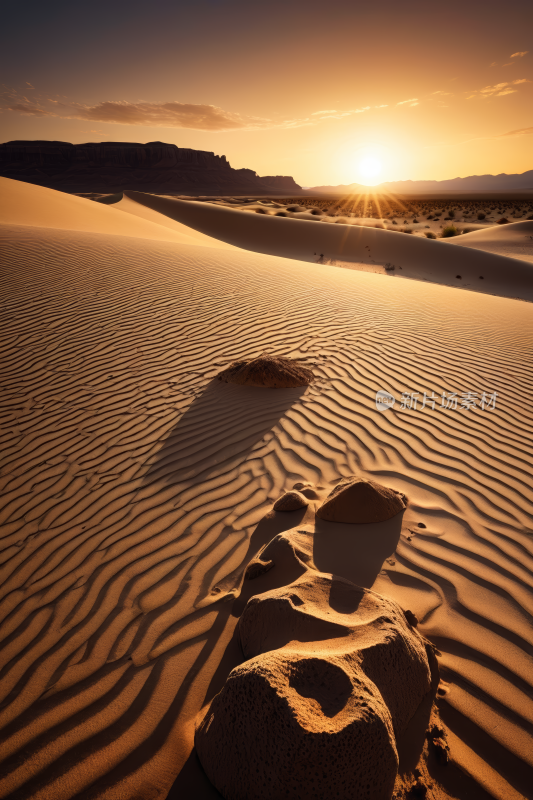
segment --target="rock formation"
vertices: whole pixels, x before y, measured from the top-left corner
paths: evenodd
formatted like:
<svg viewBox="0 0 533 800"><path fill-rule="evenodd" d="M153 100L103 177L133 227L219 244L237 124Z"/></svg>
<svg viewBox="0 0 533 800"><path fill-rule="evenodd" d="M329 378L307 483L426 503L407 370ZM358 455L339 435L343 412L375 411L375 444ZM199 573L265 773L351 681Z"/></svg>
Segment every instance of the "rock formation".
<svg viewBox="0 0 533 800"><path fill-rule="evenodd" d="M196 750L206 773L226 800L270 800L274 798L329 800L390 800L398 768L397 738L402 735L425 695L435 683L430 665L431 647L408 621L403 611L395 602L338 577L317 572L312 561L312 535L304 527L277 535L249 565L245 578L258 581L259 594L250 598L239 620L238 631L246 661L231 672L223 689L214 699L196 730ZM279 587L264 592L265 579ZM278 584L290 575L290 585Z"/></svg>
<svg viewBox="0 0 533 800"><path fill-rule="evenodd" d="M74 144L56 141L12 141L0 145L0 176L74 193L112 193L127 190L159 193L218 194L254 194L299 193L301 189L290 176L274 176L261 179L252 169L232 169L225 156L216 156L213 152L195 150L161 142L151 142L146 144L117 142Z"/></svg>
<svg viewBox="0 0 533 800"><path fill-rule="evenodd" d="M294 511L305 507L308 505L308 501L306 497L298 491L292 490L283 495L275 502L273 507L275 511Z"/></svg>
<svg viewBox="0 0 533 800"><path fill-rule="evenodd" d="M312 371L302 366L299 361L283 357L264 354L254 359L236 361L231 364L216 377L228 383L261 387L282 388L294 388L309 385L314 377Z"/></svg>
<svg viewBox="0 0 533 800"><path fill-rule="evenodd" d="M354 523L372 523L383 522L393 517L406 507L407 500L405 495L371 480L352 477L343 479L335 487L317 511L317 517L331 522Z"/></svg>

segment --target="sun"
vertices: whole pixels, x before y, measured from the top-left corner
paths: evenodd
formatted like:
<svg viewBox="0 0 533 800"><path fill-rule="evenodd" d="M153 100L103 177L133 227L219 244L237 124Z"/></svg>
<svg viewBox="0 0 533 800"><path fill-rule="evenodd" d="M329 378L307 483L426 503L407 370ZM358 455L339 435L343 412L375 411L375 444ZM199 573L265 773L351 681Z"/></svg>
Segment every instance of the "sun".
<svg viewBox="0 0 533 800"><path fill-rule="evenodd" d="M359 172L364 179L371 180L376 179L380 174L382 170L382 164L378 157L369 155L364 157L359 163L358 168Z"/></svg>

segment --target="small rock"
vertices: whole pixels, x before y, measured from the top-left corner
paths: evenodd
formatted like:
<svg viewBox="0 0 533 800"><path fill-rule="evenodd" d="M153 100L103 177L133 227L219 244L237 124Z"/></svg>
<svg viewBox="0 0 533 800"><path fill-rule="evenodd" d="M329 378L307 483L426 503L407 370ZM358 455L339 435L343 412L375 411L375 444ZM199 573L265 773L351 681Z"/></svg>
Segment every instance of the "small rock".
<svg viewBox="0 0 533 800"><path fill-rule="evenodd" d="M419 522L418 525L419 528L425 529L426 527L426 526L423 522Z"/></svg>
<svg viewBox="0 0 533 800"><path fill-rule="evenodd" d="M308 499L300 492L295 490L291 490L277 500L274 505L274 511L294 511L308 506Z"/></svg>
<svg viewBox="0 0 533 800"><path fill-rule="evenodd" d="M410 610L406 610L404 611L407 621L411 627L416 627L418 624L418 619L416 615Z"/></svg>

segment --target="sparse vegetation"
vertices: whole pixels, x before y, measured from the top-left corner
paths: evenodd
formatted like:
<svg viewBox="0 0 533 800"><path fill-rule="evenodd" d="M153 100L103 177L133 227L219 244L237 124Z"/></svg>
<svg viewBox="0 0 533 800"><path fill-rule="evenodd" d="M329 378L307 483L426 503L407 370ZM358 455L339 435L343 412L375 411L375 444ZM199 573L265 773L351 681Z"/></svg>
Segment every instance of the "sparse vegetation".
<svg viewBox="0 0 533 800"><path fill-rule="evenodd" d="M460 235L460 230L456 226L452 224L453 225L448 225L443 228L441 234L441 238L447 238L455 236Z"/></svg>
<svg viewBox="0 0 533 800"><path fill-rule="evenodd" d="M437 237L435 233L431 231L425 231L425 234L426 238L431 239L437 239Z"/></svg>
<svg viewBox="0 0 533 800"><path fill-rule="evenodd" d="M479 212L477 215L477 219L479 220L483 220L486 218L486 214L482 212Z"/></svg>

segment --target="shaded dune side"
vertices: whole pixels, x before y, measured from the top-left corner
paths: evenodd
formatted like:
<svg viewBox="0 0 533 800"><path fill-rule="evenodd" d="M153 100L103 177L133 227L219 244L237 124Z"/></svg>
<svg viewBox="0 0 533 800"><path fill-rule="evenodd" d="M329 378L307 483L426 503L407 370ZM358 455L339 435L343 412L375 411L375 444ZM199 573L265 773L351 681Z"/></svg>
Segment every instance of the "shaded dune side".
<svg viewBox="0 0 533 800"><path fill-rule="evenodd" d="M525 797L533 781L530 741L533 719L531 660L532 491L529 478L533 449L533 413L527 403L517 409L517 398L532 395L530 305L411 282L392 282L364 273L326 268L247 253L224 254L197 248L111 236L15 228L5 231L3 370L1 596L1 795L17 799L158 797L168 789L192 747L192 725L235 626L228 612L245 564L273 534L257 524L276 498L298 480L330 487L342 476L360 474L404 491L410 500L396 554L385 562L375 587L417 613L421 630L442 650L441 669L450 688L440 702L442 718L449 727L453 758L497 799ZM212 383L213 376L232 360L254 356L266 349L293 357L314 356L316 380L310 387L282 392ZM373 403L375 391L498 391L497 409L482 413L394 410L380 415Z"/></svg>
<svg viewBox="0 0 533 800"><path fill-rule="evenodd" d="M308 220L296 220L248 213L208 203L156 197L136 192L125 192L129 198L209 236L250 251L310 262L319 262L349 268L353 263L386 273L385 267L394 268L394 275L432 282L501 296L533 300L532 268L529 262L471 248L447 248L445 240L438 241L409 236L391 231L353 225L329 224Z"/></svg>

